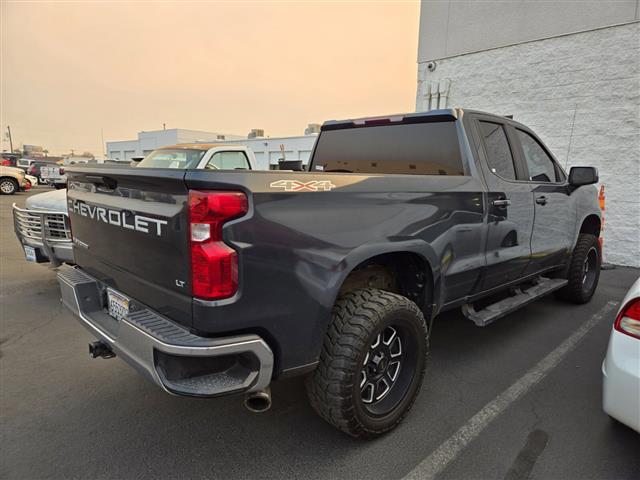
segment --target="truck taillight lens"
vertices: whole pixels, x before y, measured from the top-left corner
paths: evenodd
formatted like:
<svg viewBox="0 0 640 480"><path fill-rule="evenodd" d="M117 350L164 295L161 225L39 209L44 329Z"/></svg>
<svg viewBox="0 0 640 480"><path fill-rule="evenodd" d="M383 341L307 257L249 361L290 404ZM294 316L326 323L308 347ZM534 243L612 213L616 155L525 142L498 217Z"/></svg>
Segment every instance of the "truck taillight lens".
<svg viewBox="0 0 640 480"><path fill-rule="evenodd" d="M623 308L618 315L614 324L615 330L633 337L640 339L640 298L636 298L629 301Z"/></svg>
<svg viewBox="0 0 640 480"><path fill-rule="evenodd" d="M59 167L59 173L60 175L64 175L65 171L65 169L61 167L60 169Z"/></svg>
<svg viewBox="0 0 640 480"><path fill-rule="evenodd" d="M220 299L230 297L236 293L238 286L238 259L236 251L222 241L222 227L225 222L240 217L248 212L248 201L244 192L222 191L211 192L190 190L189 195L190 235L192 278L192 290L193 296L204 299Z"/></svg>

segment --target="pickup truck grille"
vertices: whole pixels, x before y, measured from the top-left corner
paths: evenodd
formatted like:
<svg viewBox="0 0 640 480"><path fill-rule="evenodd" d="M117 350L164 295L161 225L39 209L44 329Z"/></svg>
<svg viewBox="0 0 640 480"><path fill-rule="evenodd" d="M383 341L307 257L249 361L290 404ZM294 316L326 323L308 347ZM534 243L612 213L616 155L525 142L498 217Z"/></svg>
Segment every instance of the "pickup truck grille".
<svg viewBox="0 0 640 480"><path fill-rule="evenodd" d="M35 240L46 240L50 242L66 242L71 241L71 234L69 226L69 219L67 215L63 213L49 213L20 209L14 206L14 214L16 222L16 226L22 236Z"/></svg>

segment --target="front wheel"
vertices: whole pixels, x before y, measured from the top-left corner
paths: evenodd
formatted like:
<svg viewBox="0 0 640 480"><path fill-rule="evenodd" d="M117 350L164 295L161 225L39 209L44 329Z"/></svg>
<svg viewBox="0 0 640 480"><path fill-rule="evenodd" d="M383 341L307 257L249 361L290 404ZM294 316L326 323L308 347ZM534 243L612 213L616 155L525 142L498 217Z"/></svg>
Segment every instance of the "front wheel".
<svg viewBox="0 0 640 480"><path fill-rule="evenodd" d="M572 255L567 276L568 284L557 292L557 296L562 299L574 303L581 304L589 302L595 292L599 279L601 264L601 254L600 245L596 236L589 234L580 234Z"/></svg>
<svg viewBox="0 0 640 480"><path fill-rule="evenodd" d="M2 194L9 195L14 194L19 189L17 181L12 178L2 178L0 181L0 191Z"/></svg>
<svg viewBox="0 0 640 480"><path fill-rule="evenodd" d="M54 183L54 188L57 190L61 189L66 188L66 184L60 183Z"/></svg>
<svg viewBox="0 0 640 480"><path fill-rule="evenodd" d="M333 311L332 322L325 338L317 370L307 379L307 390L312 406L321 417L339 429L354 437L364 438L377 436L389 431L399 424L409 411L417 397L425 372L428 351L429 333L424 316L416 304L404 297L390 292L370 288L351 291L337 301Z"/></svg>

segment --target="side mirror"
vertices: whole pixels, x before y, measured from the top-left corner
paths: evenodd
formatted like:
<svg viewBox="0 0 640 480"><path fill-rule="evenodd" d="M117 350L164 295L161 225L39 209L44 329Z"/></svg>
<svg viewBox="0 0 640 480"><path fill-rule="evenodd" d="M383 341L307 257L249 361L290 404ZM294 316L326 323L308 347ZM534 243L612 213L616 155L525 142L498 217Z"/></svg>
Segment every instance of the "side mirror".
<svg viewBox="0 0 640 480"><path fill-rule="evenodd" d="M598 170L594 167L589 167L579 166L577 167L571 167L569 175L569 184L575 187L578 187L584 185L596 184L599 180Z"/></svg>

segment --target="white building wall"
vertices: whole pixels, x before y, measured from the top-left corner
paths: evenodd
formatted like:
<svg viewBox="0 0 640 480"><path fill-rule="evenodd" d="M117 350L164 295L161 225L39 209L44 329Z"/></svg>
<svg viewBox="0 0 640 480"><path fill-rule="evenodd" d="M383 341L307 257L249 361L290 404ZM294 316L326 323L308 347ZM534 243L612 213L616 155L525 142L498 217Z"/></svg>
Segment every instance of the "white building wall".
<svg viewBox="0 0 640 480"><path fill-rule="evenodd" d="M428 71L426 61L419 63L416 107L418 111L428 109L428 93L433 85L443 85L449 80L448 105L508 115L532 128L550 148L563 166L591 165L599 168L601 184L605 186L606 202L604 241L605 261L616 264L640 267L640 23L636 22L461 55L437 59L435 71Z"/></svg>
<svg viewBox="0 0 640 480"><path fill-rule="evenodd" d="M640 20L640 0L560 0L554 1L520 0L421 0L420 35L418 53L419 62L545 38Z"/></svg>
<svg viewBox="0 0 640 480"><path fill-rule="evenodd" d="M164 130L146 131L139 132L137 140L106 142L107 153L107 157L122 160L128 160L134 156L143 156L160 147L182 143L209 142L216 142L221 141L220 136L223 136L225 140L230 140L242 139L246 137L238 135L183 129L168 129Z"/></svg>

